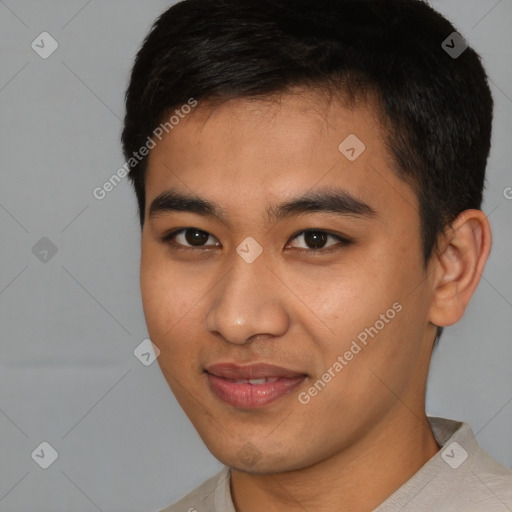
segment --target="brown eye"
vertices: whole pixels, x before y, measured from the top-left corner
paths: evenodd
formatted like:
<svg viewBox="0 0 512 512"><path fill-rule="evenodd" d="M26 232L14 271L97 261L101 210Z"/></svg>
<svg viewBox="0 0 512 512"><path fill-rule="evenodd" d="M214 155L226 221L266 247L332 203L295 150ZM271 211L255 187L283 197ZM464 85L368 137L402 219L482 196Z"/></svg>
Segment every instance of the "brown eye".
<svg viewBox="0 0 512 512"><path fill-rule="evenodd" d="M208 233L204 231L196 229L185 229L185 238L186 242L193 246L200 246L204 245L207 241L209 237Z"/></svg>
<svg viewBox="0 0 512 512"><path fill-rule="evenodd" d="M293 240L303 237L304 243L302 246L295 246L298 250L313 252L317 251L319 252L326 251L331 248L338 248L333 246L337 246L341 248L351 244L353 241L347 238L324 231L318 230L307 230L301 232L294 237ZM326 245L329 238L339 241L337 243L333 243Z"/></svg>
<svg viewBox="0 0 512 512"><path fill-rule="evenodd" d="M329 236L327 233L318 231L309 231L304 233L304 239L306 244L311 248L315 249L322 248L325 244Z"/></svg>
<svg viewBox="0 0 512 512"><path fill-rule="evenodd" d="M207 244L207 242L210 237L215 240L217 239L207 232L196 228L183 228L172 231L161 238L161 241L170 245L175 248L182 249L207 248L220 245L218 242L213 244Z"/></svg>

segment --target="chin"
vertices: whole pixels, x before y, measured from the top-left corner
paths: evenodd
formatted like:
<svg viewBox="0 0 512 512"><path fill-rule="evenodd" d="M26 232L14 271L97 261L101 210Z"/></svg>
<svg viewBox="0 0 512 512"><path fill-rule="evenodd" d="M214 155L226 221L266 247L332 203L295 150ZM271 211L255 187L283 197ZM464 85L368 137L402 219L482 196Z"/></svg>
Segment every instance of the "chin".
<svg viewBox="0 0 512 512"><path fill-rule="evenodd" d="M226 436L226 444L219 445L219 442L205 443L212 455L223 464L238 471L254 474L268 474L284 472L296 470L307 465L293 459L292 457L297 457L297 450L279 450L279 446L261 446L263 443L256 441L245 440L235 441Z"/></svg>

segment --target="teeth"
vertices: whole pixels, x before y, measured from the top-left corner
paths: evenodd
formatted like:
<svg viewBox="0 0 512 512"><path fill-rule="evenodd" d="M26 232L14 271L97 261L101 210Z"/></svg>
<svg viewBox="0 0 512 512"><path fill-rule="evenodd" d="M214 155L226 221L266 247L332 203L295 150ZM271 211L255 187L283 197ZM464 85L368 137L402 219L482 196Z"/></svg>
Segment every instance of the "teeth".
<svg viewBox="0 0 512 512"><path fill-rule="evenodd" d="M262 378L258 379L250 379L248 380L250 384L254 385L258 385L266 383L266 378Z"/></svg>
<svg viewBox="0 0 512 512"><path fill-rule="evenodd" d="M275 382L279 379L276 377L271 377L269 378L249 379L236 380L235 382L240 384L243 383L249 383L252 385L260 385L268 382L273 383L271 382Z"/></svg>

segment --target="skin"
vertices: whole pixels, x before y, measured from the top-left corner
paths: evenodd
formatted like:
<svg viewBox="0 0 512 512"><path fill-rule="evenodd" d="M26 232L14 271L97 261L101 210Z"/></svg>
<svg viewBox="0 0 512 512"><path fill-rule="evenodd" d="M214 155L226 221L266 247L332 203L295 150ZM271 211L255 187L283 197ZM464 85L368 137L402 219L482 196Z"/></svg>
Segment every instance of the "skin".
<svg viewBox="0 0 512 512"><path fill-rule="evenodd" d="M231 492L237 512L305 510L372 511L415 473L439 450L425 415L425 390L436 327L457 322L475 289L490 249L491 238L488 220L480 210L464 211L440 239L439 248L425 270L422 255L418 201L410 186L397 178L371 98L348 107L341 101L326 102L325 97L313 90L294 91L264 101L230 100L214 107L203 102L151 150L146 181L146 220L142 233L141 288L144 312L151 340L160 350L159 365L176 398L213 455L232 469ZM204 367L227 360L240 364L267 362L309 375L307 381L298 389L261 409L240 409L224 403L210 390ZM266 207L323 187L344 189L372 207L377 215L366 217L315 212L270 222L266 215ZM306 405L299 403L298 394L309 389L350 346L353 340L398 301L403 309ZM161 212L149 218L149 205L159 194L171 188L203 197L222 205L229 223L188 212ZM201 229L211 235L198 250L176 250L160 239L173 228ZM311 247L301 232L311 229L352 238L355 242L346 246L330 236L323 246L337 249L327 254ZM353 163L343 156L337 146L351 133L365 143L366 149ZM239 257L235 248L252 236L264 250L252 264ZM173 239L178 246L191 247L182 233Z"/></svg>

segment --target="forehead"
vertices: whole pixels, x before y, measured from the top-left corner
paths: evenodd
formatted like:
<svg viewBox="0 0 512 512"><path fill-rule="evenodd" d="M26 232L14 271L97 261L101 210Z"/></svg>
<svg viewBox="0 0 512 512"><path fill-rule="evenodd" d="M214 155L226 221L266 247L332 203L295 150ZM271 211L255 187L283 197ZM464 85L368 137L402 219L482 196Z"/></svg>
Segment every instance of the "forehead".
<svg viewBox="0 0 512 512"><path fill-rule="evenodd" d="M398 207L416 208L416 198L411 188L397 176L375 105L370 99L349 103L314 91L302 90L297 92L255 99L239 98L215 104L204 102L178 122L150 152L146 180L146 204L167 188L180 188L184 192L193 192L217 199L229 208L239 206L265 208L276 199L285 199L321 187L342 187L354 196L364 198L366 202Z"/></svg>

